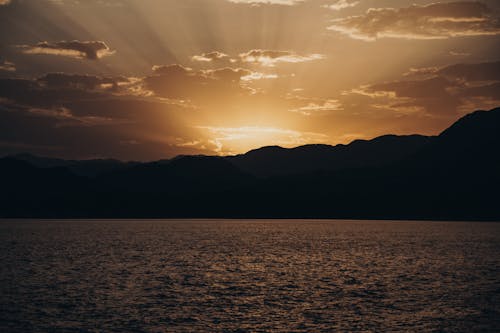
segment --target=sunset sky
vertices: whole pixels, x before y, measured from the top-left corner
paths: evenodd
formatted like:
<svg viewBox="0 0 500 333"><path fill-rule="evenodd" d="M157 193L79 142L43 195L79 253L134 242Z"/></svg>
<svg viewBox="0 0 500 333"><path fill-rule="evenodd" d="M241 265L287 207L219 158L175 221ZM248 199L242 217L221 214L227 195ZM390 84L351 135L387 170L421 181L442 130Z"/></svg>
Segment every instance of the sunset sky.
<svg viewBox="0 0 500 333"><path fill-rule="evenodd" d="M311 143L339 144L386 134L437 134L467 112L500 106L500 0L469 1L371 0L0 0L0 155L28 152L40 155L79 159L108 157L126 160L154 160L184 154L229 155L268 145L291 147Z"/></svg>

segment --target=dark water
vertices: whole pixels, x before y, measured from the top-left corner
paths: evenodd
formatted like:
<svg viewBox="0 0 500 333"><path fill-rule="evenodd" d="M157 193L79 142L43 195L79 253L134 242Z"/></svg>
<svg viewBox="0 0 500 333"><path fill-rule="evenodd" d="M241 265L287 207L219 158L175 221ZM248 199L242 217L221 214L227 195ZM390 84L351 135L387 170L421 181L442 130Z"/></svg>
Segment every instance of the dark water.
<svg viewBox="0 0 500 333"><path fill-rule="evenodd" d="M0 221L0 332L321 332L344 331L380 332L500 332L500 223L377 222L333 221L172 221Z"/></svg>

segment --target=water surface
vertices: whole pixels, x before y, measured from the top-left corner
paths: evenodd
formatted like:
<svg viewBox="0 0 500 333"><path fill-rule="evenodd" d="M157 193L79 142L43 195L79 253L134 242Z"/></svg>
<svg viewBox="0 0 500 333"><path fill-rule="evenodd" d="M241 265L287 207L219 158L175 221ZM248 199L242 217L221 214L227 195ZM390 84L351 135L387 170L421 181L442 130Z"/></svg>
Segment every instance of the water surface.
<svg viewBox="0 0 500 333"><path fill-rule="evenodd" d="M500 223L410 222L358 221L235 220L19 221L0 221L0 332L321 332L344 331L377 332L495 332L500 331Z"/></svg>

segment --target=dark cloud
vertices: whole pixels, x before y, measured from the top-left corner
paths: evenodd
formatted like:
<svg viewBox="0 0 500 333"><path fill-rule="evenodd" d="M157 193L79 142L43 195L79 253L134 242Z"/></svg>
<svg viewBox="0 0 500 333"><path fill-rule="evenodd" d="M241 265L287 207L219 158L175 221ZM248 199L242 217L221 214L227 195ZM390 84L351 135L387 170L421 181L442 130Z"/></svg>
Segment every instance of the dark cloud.
<svg viewBox="0 0 500 333"><path fill-rule="evenodd" d="M68 109L23 109L11 107L0 107L0 155L10 154L20 152L29 152L35 154L79 159L83 158L110 157L128 160L150 160L170 157L187 152L186 148L180 148L175 145L180 140L188 141L193 139L192 135L187 132L188 128L179 123L174 126L168 117L159 118L160 108L143 102L140 109L134 109L135 117L129 122L121 122L103 117L77 116L75 111ZM165 115L165 105L161 109ZM128 107L124 103L121 107ZM140 121L145 117L147 121ZM152 123L154 119L156 126Z"/></svg>
<svg viewBox="0 0 500 333"><path fill-rule="evenodd" d="M500 82L496 82L494 83L488 84L474 87L470 87L462 92L461 96L466 98L467 97L480 97L489 99L498 103L500 103Z"/></svg>
<svg viewBox="0 0 500 333"><path fill-rule="evenodd" d="M437 74L442 76L466 80L467 81L495 81L500 80L500 60L495 62L489 62L474 64L458 64L444 67L444 68L437 70Z"/></svg>
<svg viewBox="0 0 500 333"><path fill-rule="evenodd" d="M248 106L251 100L255 103L253 91L246 87L246 77L255 73L241 68L221 68L209 70L194 70L180 65L154 66L152 75L141 79L133 79L62 73L49 73L35 79L0 79L0 152L25 150L33 153L72 157L104 156L125 159L159 159L179 154L196 153L212 154L218 152L220 143L213 140L211 132L202 127L193 125L200 117L212 119L232 117L240 120L242 116L251 117L245 109L234 110L234 105ZM150 90L153 94L148 96L134 94L137 87ZM96 144L96 138L103 140L103 145ZM265 109L255 106L255 113ZM231 114L224 112L231 105Z"/></svg>
<svg viewBox="0 0 500 333"><path fill-rule="evenodd" d="M395 111L414 108L430 115L452 115L464 109L464 104L469 108L482 108L483 104L489 106L500 103L500 61L474 64L456 64L441 68L433 67L411 70L412 75L422 75L424 78L411 79L373 84L363 88L362 93L371 98L374 104L387 106ZM473 101L477 104L472 105Z"/></svg>
<svg viewBox="0 0 500 333"><path fill-rule="evenodd" d="M414 39L438 39L463 36L496 35L500 34L500 20L489 7L479 2L464 2L435 3L423 6L415 5L405 8L371 8L364 15L346 17L334 20L329 29L345 34L353 38L368 40L373 40L384 37Z"/></svg>
<svg viewBox="0 0 500 333"><path fill-rule="evenodd" d="M108 98L113 90L113 85L98 88L94 83L99 81L102 78L89 76L90 77L76 75L72 78L73 75L67 74L49 74L36 79L14 79L12 78L0 79L0 97L8 100L15 101L20 104L38 107L57 107L63 105L65 101L70 101L90 99L101 99ZM80 77L80 81L76 78Z"/></svg>
<svg viewBox="0 0 500 333"><path fill-rule="evenodd" d="M14 63L7 61L0 61L0 71L3 71L12 72L16 71L16 68Z"/></svg>
<svg viewBox="0 0 500 333"><path fill-rule="evenodd" d="M457 87L457 84L442 77L434 77L429 79L419 80L395 81L386 83L376 84L369 86L368 91L374 94L382 92L390 93L389 98L390 104L390 108L396 109L407 109L412 107L421 108L430 114L455 114L460 103L459 99L454 94L451 89Z"/></svg>
<svg viewBox="0 0 500 333"><path fill-rule="evenodd" d="M451 80L462 80L467 82L482 81L496 81L500 80L500 61L495 62L473 63L463 63L440 67L435 67L413 68L404 75L409 77L422 76L438 76L445 77Z"/></svg>
<svg viewBox="0 0 500 333"><path fill-rule="evenodd" d="M174 99L205 100L204 101L216 99L220 97L225 98L229 98L233 95L246 92L246 89L240 85L241 78L253 72L244 69L223 68L219 69L195 71L189 68L176 64L172 65L160 66L153 66L154 75L149 76L143 79L145 88L154 92L158 96Z"/></svg>
<svg viewBox="0 0 500 333"><path fill-rule="evenodd" d="M381 91L394 92L396 97L425 98L432 96L442 97L447 95L447 88L454 87L456 84L441 77L435 77L430 79L411 81L397 81L386 83L375 84L370 86L370 90L374 92Z"/></svg>
<svg viewBox="0 0 500 333"><path fill-rule="evenodd" d="M146 89L154 92L158 96L175 99L187 99L191 98L194 92L198 92L206 87L208 84L209 79L205 76L191 70L191 69L178 65L166 65L164 66L154 66L153 69L154 75L148 76L143 81Z"/></svg>
<svg viewBox="0 0 500 333"><path fill-rule="evenodd" d="M65 56L80 58L91 60L96 60L105 56L108 56L114 53L103 41L82 41L74 40L72 41L48 42L46 41L38 43L34 45L22 45L23 52L27 54L45 54Z"/></svg>
<svg viewBox="0 0 500 333"><path fill-rule="evenodd" d="M127 94L126 86L118 92L114 89L104 88L100 86L122 82L123 78L111 78L83 75L56 73L45 75L36 79L0 79L0 155L24 151L44 155L77 158L104 157L113 157L123 159L139 159L144 160L170 157L183 153L209 153L209 144L204 148L183 146L187 142L192 142L200 139L199 132L186 124L186 118L190 113L187 107L169 103L153 98L142 98Z"/></svg>
<svg viewBox="0 0 500 333"><path fill-rule="evenodd" d="M89 75L59 73L49 73L39 78L38 77L38 82L52 88L77 88L91 90L98 88L109 87L117 89L119 83L124 83L129 82L129 79L124 77L104 77Z"/></svg>

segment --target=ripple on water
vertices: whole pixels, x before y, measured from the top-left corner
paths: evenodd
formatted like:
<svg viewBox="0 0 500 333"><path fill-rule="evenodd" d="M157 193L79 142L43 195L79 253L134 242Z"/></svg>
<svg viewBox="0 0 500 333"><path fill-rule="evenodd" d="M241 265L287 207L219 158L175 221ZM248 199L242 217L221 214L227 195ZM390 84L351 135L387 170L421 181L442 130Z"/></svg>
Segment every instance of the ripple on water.
<svg viewBox="0 0 500 333"><path fill-rule="evenodd" d="M186 221L0 221L0 332L124 332L310 332L357 331L394 332L402 331L438 332L496 332L500 326L500 223L383 222L377 221Z"/></svg>

